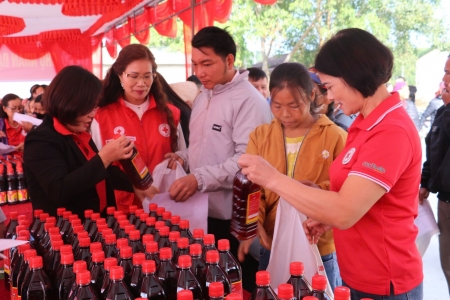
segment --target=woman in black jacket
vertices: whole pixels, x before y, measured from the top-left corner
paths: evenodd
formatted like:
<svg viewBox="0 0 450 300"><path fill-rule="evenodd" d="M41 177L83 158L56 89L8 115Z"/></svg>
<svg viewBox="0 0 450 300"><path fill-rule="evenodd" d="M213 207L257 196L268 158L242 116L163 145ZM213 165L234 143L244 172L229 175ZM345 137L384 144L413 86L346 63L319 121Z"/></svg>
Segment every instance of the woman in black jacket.
<svg viewBox="0 0 450 300"><path fill-rule="evenodd" d="M131 183L125 174L116 167L110 165L113 161L130 158L134 144L124 136L110 142L98 152L87 130L94 116L98 98L101 88L101 81L87 70L77 66L69 66L60 71L50 84L44 96L43 103L47 113L42 124L34 130L30 132L25 141L27 149L24 153L24 168L33 209L42 209L52 215L56 215L57 207L63 207L82 218L86 209L91 209L97 212L104 212L107 206L115 206L114 188L133 192Z"/></svg>

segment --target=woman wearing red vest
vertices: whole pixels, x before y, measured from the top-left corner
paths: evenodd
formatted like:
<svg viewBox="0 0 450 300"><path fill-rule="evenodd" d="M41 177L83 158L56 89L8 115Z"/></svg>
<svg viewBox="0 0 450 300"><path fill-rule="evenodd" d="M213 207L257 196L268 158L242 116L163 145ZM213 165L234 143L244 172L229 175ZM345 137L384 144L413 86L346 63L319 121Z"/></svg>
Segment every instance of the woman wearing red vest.
<svg viewBox="0 0 450 300"><path fill-rule="evenodd" d="M168 102L166 96L163 92L159 79L156 72L157 66L153 55L147 47L139 44L133 44L125 47L121 50L117 59L108 72L103 82L103 87L99 103L100 108L97 112L91 127L93 139L99 149L103 147L118 134L126 136L135 143L137 149L151 172L157 164L163 161L165 154L176 151L178 142L177 129L180 117L180 111ZM141 201L132 194L119 191L115 191L118 209L128 212L128 207L133 204L141 206Z"/></svg>
<svg viewBox="0 0 450 300"><path fill-rule="evenodd" d="M70 66L61 70L53 80L46 91L43 101L47 112L42 124L28 134L25 140L24 168L33 209L42 209L51 215L56 216L57 207L63 207L84 219L84 210L91 209L97 212L105 212L106 206L115 206L114 189L122 189L132 192L133 188L125 173L110 163L131 157L134 144L124 137L119 138L98 151L87 131L94 117L101 86L100 80L87 70L77 66Z"/></svg>

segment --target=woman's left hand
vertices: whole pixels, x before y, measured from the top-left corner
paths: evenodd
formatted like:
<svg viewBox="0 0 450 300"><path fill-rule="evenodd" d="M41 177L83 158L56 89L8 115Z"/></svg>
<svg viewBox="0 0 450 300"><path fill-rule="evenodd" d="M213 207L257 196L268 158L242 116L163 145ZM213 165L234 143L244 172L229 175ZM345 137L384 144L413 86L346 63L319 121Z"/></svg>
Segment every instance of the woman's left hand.
<svg viewBox="0 0 450 300"><path fill-rule="evenodd" d="M144 190L141 190L134 188L135 194L141 202L143 202L147 196L149 199L153 199L154 196L160 192L158 188L152 185L148 189Z"/></svg>
<svg viewBox="0 0 450 300"><path fill-rule="evenodd" d="M303 223L303 227L306 235L311 245L312 244L317 244L318 241L321 235L325 233L325 232L331 230L332 228L331 226L322 224L310 218L309 218Z"/></svg>
<svg viewBox="0 0 450 300"><path fill-rule="evenodd" d="M244 154L239 157L238 164L242 169L242 173L246 175L249 180L261 186L268 187L268 184L272 183L277 175L281 174L264 159L260 156L247 154Z"/></svg>

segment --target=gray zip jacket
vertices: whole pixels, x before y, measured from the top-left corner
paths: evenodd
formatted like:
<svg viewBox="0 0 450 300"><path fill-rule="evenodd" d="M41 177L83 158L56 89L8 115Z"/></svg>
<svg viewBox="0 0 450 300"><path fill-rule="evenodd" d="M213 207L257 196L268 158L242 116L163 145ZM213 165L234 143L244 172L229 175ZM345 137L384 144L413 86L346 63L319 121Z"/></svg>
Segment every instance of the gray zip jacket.
<svg viewBox="0 0 450 300"><path fill-rule="evenodd" d="M190 131L189 148L176 153L187 163L191 172L196 178L198 182L198 189L202 192L208 192L209 206L208 217L226 220L231 219L232 211L232 195L233 179L239 168L237 162L240 155L245 153L250 133L258 126L271 121L270 107L263 97L248 81L248 72L235 75L232 81L222 85L217 85L211 90L202 88L194 103L189 126Z"/></svg>

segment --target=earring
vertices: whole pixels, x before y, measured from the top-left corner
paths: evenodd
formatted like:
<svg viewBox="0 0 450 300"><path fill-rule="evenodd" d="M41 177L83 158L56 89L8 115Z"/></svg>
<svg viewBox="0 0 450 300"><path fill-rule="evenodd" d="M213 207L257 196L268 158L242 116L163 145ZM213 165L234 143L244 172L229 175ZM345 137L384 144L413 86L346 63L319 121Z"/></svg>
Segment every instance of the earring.
<svg viewBox="0 0 450 300"><path fill-rule="evenodd" d="M120 82L122 88L123 88L123 84L124 83Z"/></svg>

